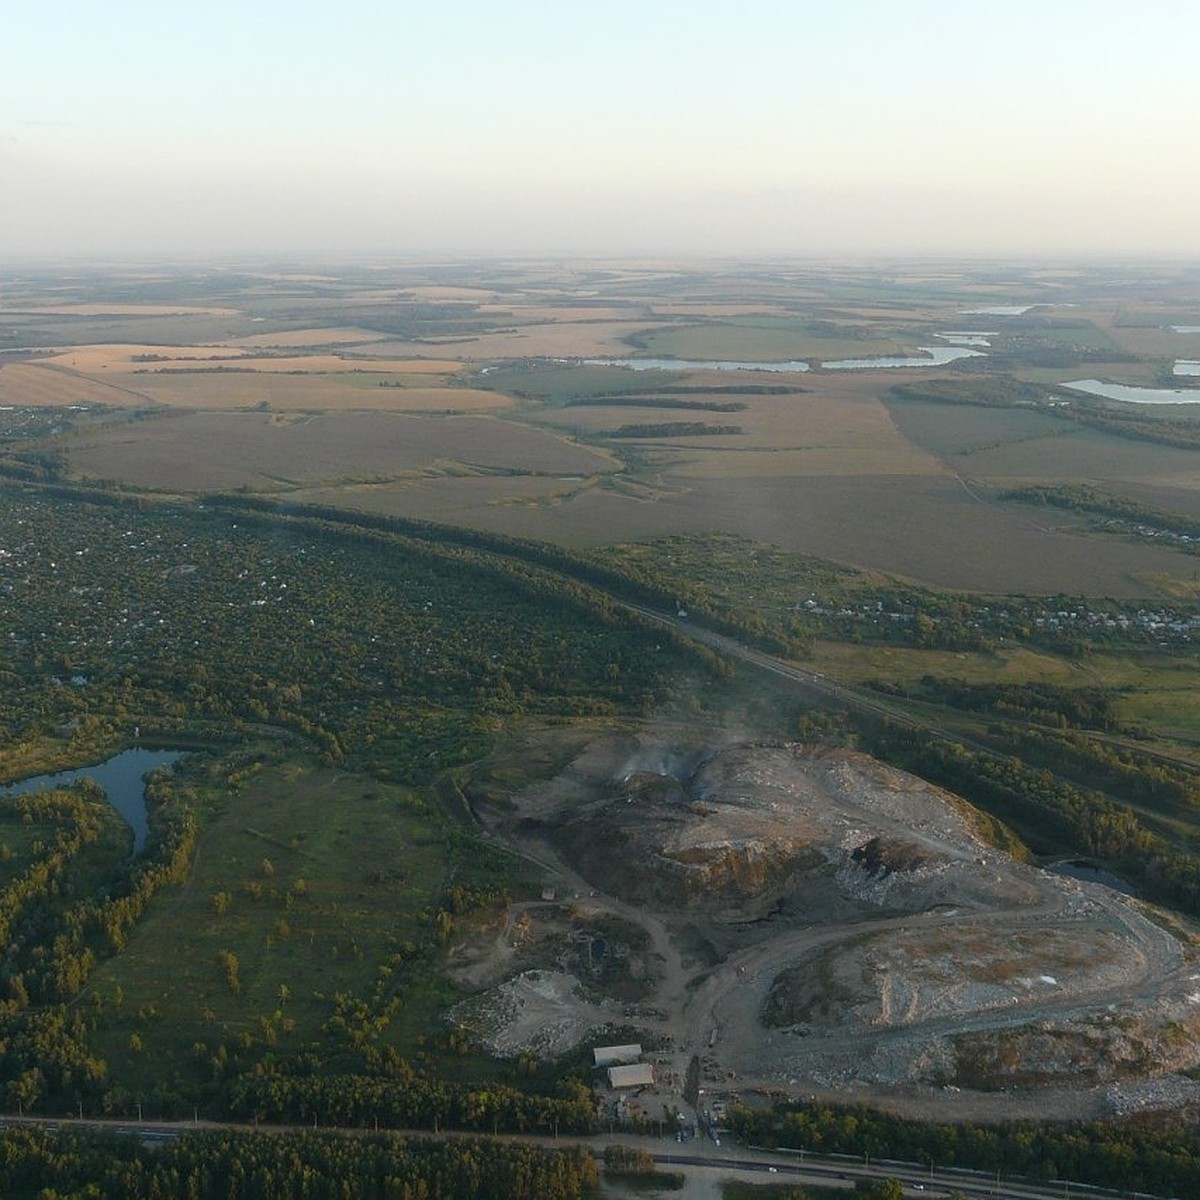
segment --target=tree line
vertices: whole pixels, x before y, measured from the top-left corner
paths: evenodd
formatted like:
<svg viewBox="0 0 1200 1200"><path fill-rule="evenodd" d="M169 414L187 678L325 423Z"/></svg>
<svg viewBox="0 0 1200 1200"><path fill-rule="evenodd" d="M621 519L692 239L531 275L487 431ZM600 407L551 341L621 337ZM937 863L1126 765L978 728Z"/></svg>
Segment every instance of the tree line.
<svg viewBox="0 0 1200 1200"><path fill-rule="evenodd" d="M1200 1177L1200 1134L1195 1113L1188 1113L1165 1125L1161 1118L1126 1118L1075 1124L1021 1121L993 1125L929 1123L906 1119L864 1106L779 1102L767 1109L732 1108L728 1117L731 1130L748 1144L799 1149L821 1154L848 1154L932 1164L933 1168L960 1167L1038 1180L1069 1180L1160 1195L1191 1196Z"/></svg>
<svg viewBox="0 0 1200 1200"><path fill-rule="evenodd" d="M263 1134L225 1132L188 1133L152 1149L135 1137L79 1130L20 1127L0 1131L0 1193L15 1200L109 1200L200 1200L216 1196L226 1200L580 1200L595 1193L599 1171L589 1153L577 1147L554 1149L484 1139L430 1140L384 1135L348 1137L318 1132Z"/></svg>

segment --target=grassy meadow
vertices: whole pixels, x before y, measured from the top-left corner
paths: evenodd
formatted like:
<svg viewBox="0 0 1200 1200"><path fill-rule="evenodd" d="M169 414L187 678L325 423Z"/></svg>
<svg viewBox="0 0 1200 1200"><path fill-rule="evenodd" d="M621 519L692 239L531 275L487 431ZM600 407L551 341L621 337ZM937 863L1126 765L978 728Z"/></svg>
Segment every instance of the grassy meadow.
<svg viewBox="0 0 1200 1200"><path fill-rule="evenodd" d="M99 1012L95 1046L120 1076L148 1093L162 1077L202 1080L226 1061L277 1046L281 1054L315 1046L321 1056L337 1056L359 1037L372 1036L411 1056L428 1040L438 1041L439 1011L454 1000L453 989L428 970L431 926L447 878L489 886L513 884L518 874L502 857L486 863L464 858L457 848L456 830L437 805L409 789L294 758L265 763L231 793L221 780L201 784L201 801L207 811L188 881L153 904L121 955L106 962L91 982ZM399 996L397 1015L381 1033L357 1035L334 1019L338 1012L350 1017L350 998L381 1008Z"/></svg>

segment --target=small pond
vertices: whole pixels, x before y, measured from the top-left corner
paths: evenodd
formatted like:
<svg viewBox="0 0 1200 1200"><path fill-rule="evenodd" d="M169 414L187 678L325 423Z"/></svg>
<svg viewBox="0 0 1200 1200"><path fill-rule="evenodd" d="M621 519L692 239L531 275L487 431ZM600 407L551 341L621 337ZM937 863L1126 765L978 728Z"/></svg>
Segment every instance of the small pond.
<svg viewBox="0 0 1200 1200"><path fill-rule="evenodd" d="M964 330L960 331L949 331L937 333L935 336L946 341L951 345L963 347L990 347L992 338L998 336L998 331L977 331Z"/></svg>
<svg viewBox="0 0 1200 1200"><path fill-rule="evenodd" d="M138 748L124 751L96 765L28 778L0 788L0 796L12 796L67 786L82 778L91 778L103 788L108 799L133 830L135 856L144 847L147 833L144 776L160 766L171 766L185 751L175 750L154 750Z"/></svg>

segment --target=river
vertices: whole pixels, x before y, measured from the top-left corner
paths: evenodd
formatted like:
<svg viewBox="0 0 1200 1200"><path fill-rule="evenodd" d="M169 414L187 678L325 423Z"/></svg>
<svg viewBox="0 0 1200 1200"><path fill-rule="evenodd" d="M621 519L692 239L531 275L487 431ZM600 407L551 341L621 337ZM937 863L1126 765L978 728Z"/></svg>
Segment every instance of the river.
<svg viewBox="0 0 1200 1200"><path fill-rule="evenodd" d="M108 799L133 830L135 856L143 848L147 834L144 776L160 766L170 766L185 753L179 750L154 750L138 748L124 751L96 765L28 778L0 788L0 796L14 796L36 791L64 787L84 778L92 779L103 788Z"/></svg>

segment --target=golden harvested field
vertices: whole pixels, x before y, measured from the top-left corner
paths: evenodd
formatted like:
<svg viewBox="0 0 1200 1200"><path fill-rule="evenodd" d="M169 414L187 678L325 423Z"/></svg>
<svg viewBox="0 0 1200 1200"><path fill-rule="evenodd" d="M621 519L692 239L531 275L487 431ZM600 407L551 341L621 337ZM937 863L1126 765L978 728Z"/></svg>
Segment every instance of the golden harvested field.
<svg viewBox="0 0 1200 1200"><path fill-rule="evenodd" d="M383 413L351 413L289 418L273 414L196 412L171 414L131 424L106 426L75 438L68 449L71 469L89 477L115 479L137 486L176 491L226 489L247 485L270 488L308 483L352 483L417 475L491 471L570 476L612 472L618 465L608 454L526 426L480 417L434 419Z"/></svg>
<svg viewBox="0 0 1200 1200"><path fill-rule="evenodd" d="M208 370L219 370L224 367L241 371L251 371L280 374L310 373L323 374L368 371L373 373L438 374L450 374L462 368L460 363L444 360L412 359L377 359L363 356L349 357L338 354L259 356L245 354L228 361L223 361ZM205 368L184 361L140 365L135 369L138 374L160 374L183 373Z"/></svg>
<svg viewBox="0 0 1200 1200"><path fill-rule="evenodd" d="M183 365L193 365L215 359L228 359L232 351L220 346L109 343L67 347L39 361L85 373L95 373L112 370L129 370L142 365L136 361L139 356L154 356ZM146 366L164 365L161 363L145 363Z"/></svg>
<svg viewBox="0 0 1200 1200"><path fill-rule="evenodd" d="M113 383L96 381L81 375L43 365L39 362L0 363L0 405L19 407L32 406L97 405L126 407L140 403L140 397Z"/></svg>
<svg viewBox="0 0 1200 1200"><path fill-rule="evenodd" d="M146 375L212 370L227 368L239 371L338 373L356 370L413 374L451 374L462 367L452 360L424 358L384 359L327 354L276 356L261 355L236 347L183 347L108 345L78 346L38 361L88 374L114 370Z"/></svg>

